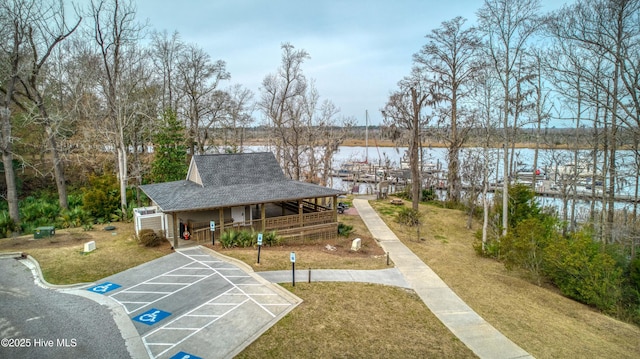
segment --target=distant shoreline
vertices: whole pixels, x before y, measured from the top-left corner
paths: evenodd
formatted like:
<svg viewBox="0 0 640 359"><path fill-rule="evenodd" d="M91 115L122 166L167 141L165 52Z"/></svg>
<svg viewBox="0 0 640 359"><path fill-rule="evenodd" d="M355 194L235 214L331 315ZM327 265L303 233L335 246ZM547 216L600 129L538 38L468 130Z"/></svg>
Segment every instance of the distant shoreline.
<svg viewBox="0 0 640 359"><path fill-rule="evenodd" d="M389 148L396 147L392 141L388 140L375 140L373 139L368 141L369 147L372 148L378 147L385 148ZM346 147L366 147L366 141L362 139L347 139L340 145ZM566 144L551 146L547 144L540 144L538 149L555 149L572 150L573 148ZM535 143L517 143L514 148L521 149L535 149ZM422 143L423 147L440 148L447 148L448 146L443 143L438 142L436 143ZM267 145L269 141L261 140L253 140L245 142L245 145L252 145L256 146ZM477 144L470 144L463 146L467 148L472 147L479 147ZM502 147L502 144L496 144L491 148L498 148ZM579 148L586 150L590 148ZM399 147L407 147L407 145ZM622 150L626 148L618 148Z"/></svg>

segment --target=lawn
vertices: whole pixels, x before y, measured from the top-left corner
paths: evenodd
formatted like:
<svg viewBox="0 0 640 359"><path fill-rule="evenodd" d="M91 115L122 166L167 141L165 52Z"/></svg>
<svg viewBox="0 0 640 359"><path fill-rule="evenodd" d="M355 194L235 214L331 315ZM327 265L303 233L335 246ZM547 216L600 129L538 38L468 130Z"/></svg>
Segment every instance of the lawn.
<svg viewBox="0 0 640 359"><path fill-rule="evenodd" d="M547 285L541 287L531 283L518 273L507 271L502 264L494 260L477 256L472 247L475 231L480 228L478 224L470 230L466 229L466 216L461 211L420 204L420 210L424 215L419 240L416 228L409 228L400 225L394 221L394 214L399 208L384 201L371 201L372 205L401 240L428 265L471 307L486 320L517 344L537 358L636 358L640 357L640 328L604 315L594 309L562 296L554 287Z"/></svg>
<svg viewBox="0 0 640 359"><path fill-rule="evenodd" d="M16 238L8 238L0 239L0 252L23 252L35 258L39 263L45 280L52 284L60 285L93 282L160 257L172 252L171 247L168 242L154 248L144 248L134 237L134 229L132 223L113 223L114 230L109 231L101 229L84 231L80 228L60 230L52 237L40 239L33 239L33 234ZM96 241L96 250L89 253L83 253L85 242Z"/></svg>
<svg viewBox="0 0 640 359"><path fill-rule="evenodd" d="M477 256L472 247L474 229L465 229L466 218L462 212L425 205L419 207L425 215L418 239L416 228L403 227L394 221L394 215L400 208L385 201L371 201L373 205L402 241L420 257L468 304L497 329L537 358L591 357L598 358L640 358L640 328L608 317L591 308L561 296L552 286L539 287L527 281L516 272L509 272L499 262ZM352 283L299 283L294 287L283 285L305 301L243 351L239 357L247 358L268 357L420 357L474 357L472 353L441 324L412 291L388 286ZM169 244L150 249L140 246L133 236L133 224L117 223L115 231L96 230L85 232L80 229L58 232L53 239L32 240L32 236L0 240L0 252L27 252L40 262L47 282L58 284L91 282L172 252ZM339 220L355 228L350 237L329 241L261 248L261 263L257 264L257 249L221 249L218 243L213 249L242 260L257 270L290 269L289 252L296 251L296 269L313 268L374 269L387 268L386 254L377 244L355 212L339 216ZM83 245L88 240L96 240L97 250L89 254L82 253ZM362 238L363 248L360 252L350 251L351 239Z"/></svg>

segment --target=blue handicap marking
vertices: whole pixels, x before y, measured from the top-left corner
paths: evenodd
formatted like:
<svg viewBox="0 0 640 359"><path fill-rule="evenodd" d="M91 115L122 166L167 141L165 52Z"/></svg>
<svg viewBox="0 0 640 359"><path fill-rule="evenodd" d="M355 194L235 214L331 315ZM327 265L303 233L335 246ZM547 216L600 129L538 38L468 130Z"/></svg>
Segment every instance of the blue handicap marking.
<svg viewBox="0 0 640 359"><path fill-rule="evenodd" d="M170 357L170 359L201 359L203 358L181 351L174 355L175 356Z"/></svg>
<svg viewBox="0 0 640 359"><path fill-rule="evenodd" d="M100 284L93 287L86 289L88 290L97 293L103 294L121 287L120 285L113 283L109 282L105 282Z"/></svg>
<svg viewBox="0 0 640 359"><path fill-rule="evenodd" d="M132 318L134 320L148 325L152 325L168 317L171 313L153 308L146 312Z"/></svg>

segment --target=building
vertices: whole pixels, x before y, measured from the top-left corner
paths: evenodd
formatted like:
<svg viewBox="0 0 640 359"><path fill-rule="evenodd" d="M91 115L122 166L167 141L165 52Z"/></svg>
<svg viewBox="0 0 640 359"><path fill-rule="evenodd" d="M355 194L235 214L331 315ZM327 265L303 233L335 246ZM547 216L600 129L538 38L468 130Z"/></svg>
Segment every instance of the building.
<svg viewBox="0 0 640 359"><path fill-rule="evenodd" d="M185 180L139 186L150 199L152 206L134 209L136 232L144 228L165 231L166 237L173 241L174 248L178 248L181 227L185 225L194 241L211 240L211 228L213 223L215 230L213 234L217 237L226 230L233 228L240 229L253 229L259 232L276 231L282 238L294 238L323 239L337 237L337 197L346 192L286 178L274 155L270 152L254 153L199 155L193 156Z"/></svg>

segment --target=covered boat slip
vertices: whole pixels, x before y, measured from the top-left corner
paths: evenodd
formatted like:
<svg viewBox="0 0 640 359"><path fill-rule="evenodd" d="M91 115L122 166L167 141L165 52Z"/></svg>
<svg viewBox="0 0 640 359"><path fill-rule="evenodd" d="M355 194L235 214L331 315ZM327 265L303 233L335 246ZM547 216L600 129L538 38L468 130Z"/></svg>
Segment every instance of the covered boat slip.
<svg viewBox="0 0 640 359"><path fill-rule="evenodd" d="M167 237L173 239L174 247L178 247L182 231L188 230L192 241L211 241L211 224L215 222L215 238L228 229L252 229L259 232L277 231L278 235L285 238L306 239L334 238L337 234L337 196L346 192L286 178L272 153L247 153L241 154L202 155L193 157L186 180L146 185L140 187L151 200L153 206L136 210L136 229L147 228L165 231Z"/></svg>

